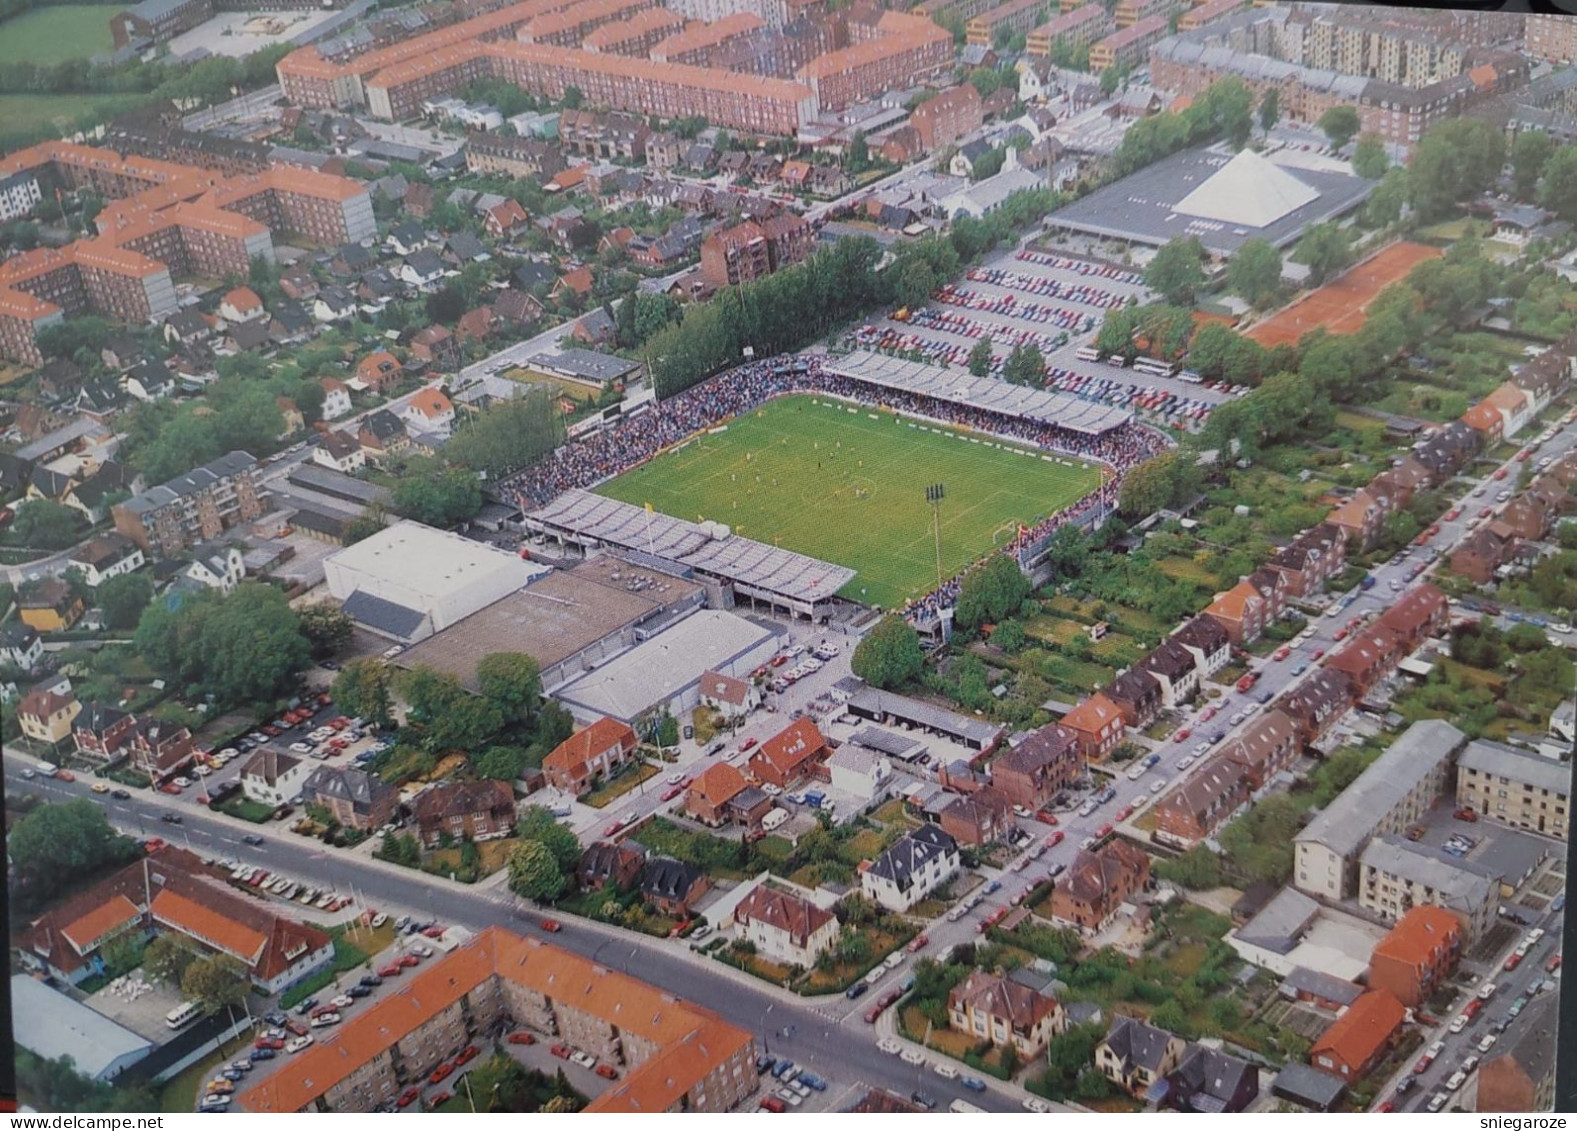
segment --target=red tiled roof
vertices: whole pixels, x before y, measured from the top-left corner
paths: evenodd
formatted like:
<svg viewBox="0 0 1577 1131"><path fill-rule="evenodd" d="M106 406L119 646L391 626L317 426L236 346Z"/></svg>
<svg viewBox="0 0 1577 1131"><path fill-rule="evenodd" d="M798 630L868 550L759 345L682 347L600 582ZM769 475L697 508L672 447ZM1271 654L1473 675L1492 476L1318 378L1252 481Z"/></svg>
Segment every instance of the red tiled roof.
<svg viewBox="0 0 1577 1131"><path fill-rule="evenodd" d="M1362 994L1314 1043L1309 1054L1311 1064L1319 1068L1318 1058L1321 1053L1329 1052L1340 1062L1355 1069L1374 1057L1403 1023L1405 1012L1403 1005L1389 992L1377 990Z"/></svg>
<svg viewBox="0 0 1577 1131"><path fill-rule="evenodd" d="M595 758L622 744L631 744L636 740L635 732L626 724L605 717L576 732L548 754L543 763L544 769L553 768L568 771L585 765Z"/></svg>

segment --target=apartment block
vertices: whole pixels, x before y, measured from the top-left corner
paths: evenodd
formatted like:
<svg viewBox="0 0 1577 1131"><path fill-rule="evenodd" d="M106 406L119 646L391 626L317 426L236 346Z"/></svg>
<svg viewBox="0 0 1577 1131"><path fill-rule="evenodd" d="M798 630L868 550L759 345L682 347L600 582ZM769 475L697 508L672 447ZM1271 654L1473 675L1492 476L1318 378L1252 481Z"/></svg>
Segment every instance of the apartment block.
<svg viewBox="0 0 1577 1131"><path fill-rule="evenodd" d="M677 14L662 8L646 8L631 16L602 25L584 38L581 45L585 50L594 52L638 56L646 55L653 46L684 28L685 20Z"/></svg>
<svg viewBox="0 0 1577 1131"><path fill-rule="evenodd" d="M936 152L952 146L961 137L980 127L983 122L982 100L975 86L966 82L921 103L910 116L910 123L915 129L923 146L929 151Z"/></svg>
<svg viewBox="0 0 1577 1131"><path fill-rule="evenodd" d="M1414 907L1401 916L1388 935L1377 944L1371 954L1368 984L1371 989L1387 991L1409 1008L1421 1007L1455 967L1461 951L1462 933L1458 918L1439 907L1426 904Z"/></svg>
<svg viewBox="0 0 1577 1131"><path fill-rule="evenodd" d="M1032 56L1049 57L1058 41L1066 40L1073 49L1092 43L1109 32L1111 21L1101 3L1089 3L1058 15L1030 31L1027 37L1026 49Z"/></svg>
<svg viewBox="0 0 1577 1131"><path fill-rule="evenodd" d="M779 28L793 21L806 6L798 0L681 0L667 0L664 6L688 19L713 23L741 13L748 13L759 17L770 27Z"/></svg>
<svg viewBox="0 0 1577 1131"><path fill-rule="evenodd" d="M42 199L37 177L29 172L18 172L0 178L0 222L6 222L28 216Z"/></svg>
<svg viewBox="0 0 1577 1131"><path fill-rule="evenodd" d="M501 134L479 133L468 137L465 149L468 171L498 174L510 177L535 177L547 179L563 169L564 162L558 147L544 141L529 138L509 137Z"/></svg>
<svg viewBox="0 0 1577 1131"><path fill-rule="evenodd" d="M1530 56L1539 60L1559 65L1577 61L1577 21L1564 14L1529 13L1526 17L1525 28L1524 50Z"/></svg>
<svg viewBox="0 0 1577 1131"><path fill-rule="evenodd" d="M116 529L150 554L163 558L173 557L190 546L219 536L226 530L262 516L264 498L257 484L257 461L245 451L234 451L113 507L112 512Z"/></svg>
<svg viewBox="0 0 1577 1131"><path fill-rule="evenodd" d="M823 110L839 110L887 91L908 89L931 80L950 70L953 62L953 42L950 34L930 21L910 14L887 11L877 20L872 37L818 57L802 68L796 77L809 88L817 105ZM857 25L851 22L851 40L864 33L855 32Z"/></svg>
<svg viewBox="0 0 1577 1131"><path fill-rule="evenodd" d="M1245 0L1204 0L1204 2L1191 7L1180 15L1177 26L1179 32L1193 31L1240 10L1245 7Z"/></svg>
<svg viewBox="0 0 1577 1131"><path fill-rule="evenodd" d="M1167 21L1179 5L1179 0L1119 0L1113 11L1113 17L1118 29L1125 29L1143 21L1158 17Z"/></svg>
<svg viewBox="0 0 1577 1131"><path fill-rule="evenodd" d="M1433 806L1448 781L1453 756L1467 743L1465 734L1442 720L1427 720L1411 725L1362 775L1294 837L1295 849L1294 887L1316 897L1336 901L1352 898L1358 888L1358 859L1372 837L1403 832Z"/></svg>
<svg viewBox="0 0 1577 1131"><path fill-rule="evenodd" d="M701 269L704 277L715 286L734 285L763 277L807 258L814 248L815 230L801 217L785 213L758 221L747 221L708 237L701 246Z"/></svg>
<svg viewBox="0 0 1577 1131"><path fill-rule="evenodd" d="M1442 907L1457 917L1468 941L1478 940L1493 926L1501 892L1501 875L1474 862L1448 857L1433 848L1420 845L1389 832L1371 839L1361 854L1357 901L1360 907L1387 922L1395 922L1413 908L1426 904Z"/></svg>
<svg viewBox="0 0 1577 1131"><path fill-rule="evenodd" d="M416 972L400 991L369 1006L292 1060L291 1071L272 1074L237 1095L238 1107L250 1112L367 1112L394 1101L403 1087L421 1083L434 1067L470 1044L483 1045L499 1027L528 1029L617 1066L623 1077L590 1103L587 1113L727 1112L758 1090L753 1036L703 1008L678 999L652 985L536 940L528 940L494 927Z"/></svg>
<svg viewBox="0 0 1577 1131"><path fill-rule="evenodd" d="M1026 34L1040 22L1040 16L1044 8L1042 0L1008 0L968 20L966 27L967 44L974 46L992 47L997 37L1004 29L1010 34Z"/></svg>
<svg viewBox="0 0 1577 1131"><path fill-rule="evenodd" d="M1112 67L1133 67L1143 59L1151 47L1166 36L1168 24L1166 17L1153 16L1132 24L1094 43L1090 50L1090 71L1098 74Z"/></svg>
<svg viewBox="0 0 1577 1131"><path fill-rule="evenodd" d="M1470 808L1482 816L1512 826L1564 840L1568 837L1570 798L1570 770L1568 764L1492 741L1473 741L1463 751L1458 764L1456 802L1459 807Z"/></svg>
<svg viewBox="0 0 1577 1131"><path fill-rule="evenodd" d="M752 12L740 12L712 23L693 24L668 36L653 46L649 54L653 60L666 63L677 63L695 66L713 66L713 57L737 42L750 38L754 33L767 26L766 22Z"/></svg>
<svg viewBox="0 0 1577 1131"><path fill-rule="evenodd" d="M625 19L638 12L654 6L654 0L580 0L580 2L563 9L538 16L516 30L515 36L520 42L564 46L578 46L586 36L604 25Z"/></svg>

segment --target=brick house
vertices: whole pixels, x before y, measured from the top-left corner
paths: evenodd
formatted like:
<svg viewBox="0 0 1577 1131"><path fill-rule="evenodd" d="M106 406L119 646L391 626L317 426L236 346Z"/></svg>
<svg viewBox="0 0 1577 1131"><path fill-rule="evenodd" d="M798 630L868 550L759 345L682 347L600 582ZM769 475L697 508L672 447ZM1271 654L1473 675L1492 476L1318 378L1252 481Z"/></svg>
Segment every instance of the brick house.
<svg viewBox="0 0 1577 1131"><path fill-rule="evenodd" d="M1510 559L1516 541L1504 535L1510 531L1496 523L1491 523L1474 531L1455 548L1449 560L1451 572L1468 579L1478 585L1485 585L1492 581L1497 570Z"/></svg>
<svg viewBox="0 0 1577 1131"><path fill-rule="evenodd" d="M1413 907L1399 919L1388 934L1374 948L1371 955L1368 983L1370 989L1388 992L1405 1006L1415 1009L1423 1005L1456 965L1462 949L1461 923L1457 916L1442 908L1427 904Z"/></svg>
<svg viewBox="0 0 1577 1131"><path fill-rule="evenodd" d="M1000 754L990 765L991 785L1006 797L1010 803L1034 811L1049 802L1078 772L1077 740L1074 733L1054 722L1031 732L1023 741Z"/></svg>
<svg viewBox="0 0 1577 1131"><path fill-rule="evenodd" d="M1471 407L1460 417L1460 421L1472 429L1480 438L1480 446L1487 449L1500 443L1504 429L1504 419L1494 407L1486 402L1480 401Z"/></svg>
<svg viewBox="0 0 1577 1131"><path fill-rule="evenodd" d="M1443 630L1449 622L1449 604L1444 592L1428 582L1415 586L1402 595L1379 619L1378 623L1394 632L1401 638L1404 650L1410 652L1416 650L1423 641Z"/></svg>
<svg viewBox="0 0 1577 1131"><path fill-rule="evenodd" d="M1081 851L1068 871L1058 880L1053 889L1051 908L1051 919L1089 933L1098 932L1113 920L1122 904L1148 884L1150 876L1150 860L1146 853L1122 839L1115 839L1094 850Z"/></svg>
<svg viewBox="0 0 1577 1131"><path fill-rule="evenodd" d="M711 887L709 877L698 866L669 857L660 857L649 859L641 873L640 890L643 899L663 914L680 917L688 916L693 903Z"/></svg>
<svg viewBox="0 0 1577 1131"><path fill-rule="evenodd" d="M1011 824L1011 805L1005 795L993 788L985 787L954 799L940 812L938 822L943 830L961 844L977 846L994 842L1006 832Z"/></svg>
<svg viewBox="0 0 1577 1131"><path fill-rule="evenodd" d="M356 366L354 378L357 383L374 392L381 392L397 383L402 376L403 368L399 360L389 350L379 350L361 359Z"/></svg>
<svg viewBox="0 0 1577 1131"><path fill-rule="evenodd" d="M1506 505L1499 514L1498 520L1513 531L1519 538L1530 540L1542 540L1556 517L1541 497L1530 493L1525 493Z"/></svg>
<svg viewBox="0 0 1577 1131"><path fill-rule="evenodd" d="M306 780L302 793L307 802L327 809L335 822L345 828L368 832L379 828L391 820L398 802L398 791L365 771L349 768L320 767Z"/></svg>
<svg viewBox="0 0 1577 1131"><path fill-rule="evenodd" d="M1355 697L1361 698L1392 673L1406 653L1402 639L1378 622L1365 629L1342 645L1342 647L1325 661L1325 669L1344 672L1350 679Z"/></svg>
<svg viewBox="0 0 1577 1131"><path fill-rule="evenodd" d="M742 773L732 765L720 761L713 764L693 779L687 790L684 803L684 811L699 822L715 828L730 821L727 805L748 788L748 784Z"/></svg>
<svg viewBox="0 0 1577 1131"><path fill-rule="evenodd" d="M983 109L981 97L972 84L964 82L923 102L910 114L910 124L917 132L922 145L929 152L938 152L955 144L959 138L979 128L983 123Z"/></svg>
<svg viewBox="0 0 1577 1131"><path fill-rule="evenodd" d="M1127 727L1142 730L1154 721L1162 706L1162 685L1155 675L1141 666L1126 670L1101 689L1102 693L1117 706Z"/></svg>
<svg viewBox="0 0 1577 1131"><path fill-rule="evenodd" d="M543 772L549 784L560 790L578 795L589 789L594 778L611 774L613 770L634 759L639 737L629 725L605 717L573 734L546 756L543 762Z"/></svg>
<svg viewBox="0 0 1577 1131"><path fill-rule="evenodd" d="M506 837L513 832L516 816L516 805L513 790L509 783L493 779L483 779L476 781L448 781L430 786L417 797L413 808L422 842L429 847L435 847L445 838L478 842Z"/></svg>
<svg viewBox="0 0 1577 1131"><path fill-rule="evenodd" d="M1074 733L1079 756L1086 762L1102 762L1122 743L1125 732L1122 714L1115 704L1101 692L1095 692L1061 719L1061 725Z"/></svg>
<svg viewBox="0 0 1577 1131"><path fill-rule="evenodd" d="M1345 569L1348 534L1345 528L1326 521L1301 534L1291 543L1276 553L1267 565L1286 575L1289 595L1300 598L1323 592L1330 578L1341 573Z"/></svg>
<svg viewBox="0 0 1577 1131"><path fill-rule="evenodd" d="M1476 1110L1481 1113L1547 1112L1555 1109L1556 1054L1558 1046L1556 1038L1560 1003L1559 995L1551 993L1536 998L1525 1012L1518 1029L1486 1058L1479 1069Z"/></svg>
<svg viewBox="0 0 1577 1131"><path fill-rule="evenodd" d="M1244 766L1216 753L1189 777L1164 796L1153 809L1156 825L1155 839L1171 846L1186 849L1213 835L1226 819L1249 802L1252 791Z"/></svg>
<svg viewBox="0 0 1577 1131"><path fill-rule="evenodd" d="M1161 686L1162 702L1168 708L1179 706L1194 696L1200 688L1200 671L1193 652L1170 637L1156 647L1138 665L1152 675Z"/></svg>
<svg viewBox="0 0 1577 1131"><path fill-rule="evenodd" d="M747 765L748 773L754 780L785 788L792 782L809 773L813 766L825 760L831 751L826 739L810 719L802 718L794 721L777 734L763 742L752 754Z"/></svg>
<svg viewBox="0 0 1577 1131"><path fill-rule="evenodd" d="M1363 994L1313 1043L1309 1055L1311 1065L1350 1083L1360 1080L1382 1059L1399 1038L1405 1015L1404 1006L1391 994L1383 990L1372 990Z"/></svg>
<svg viewBox="0 0 1577 1131"><path fill-rule="evenodd" d="M1293 721L1303 745L1307 746L1315 744L1355 700L1354 689L1347 673L1336 670L1322 669L1317 674L1275 702L1276 709Z"/></svg>
<svg viewBox="0 0 1577 1131"><path fill-rule="evenodd" d="M587 847L581 856L576 869L577 887L583 891L599 891L609 888L620 891L627 891L635 885L641 876L646 860L646 850L635 841L627 839L619 842L599 841Z"/></svg>
<svg viewBox="0 0 1577 1131"><path fill-rule="evenodd" d="M800 896L779 890L762 883L755 888L734 908L734 919L744 937L755 945L758 953L772 961L809 968L813 966L820 955L836 945L841 929L836 916Z"/></svg>
<svg viewBox="0 0 1577 1131"><path fill-rule="evenodd" d="M72 725L72 735L76 752L92 760L109 763L118 759L124 746L131 742L136 726L136 719L129 713L96 701L91 701L76 715Z"/></svg>
<svg viewBox="0 0 1577 1131"><path fill-rule="evenodd" d="M1293 720L1279 710L1272 708L1263 713L1240 733L1239 737L1222 747L1220 753L1232 761L1244 767L1251 790L1257 791L1264 788L1280 773L1290 768L1299 756L1300 746L1297 727Z"/></svg>
<svg viewBox="0 0 1577 1131"><path fill-rule="evenodd" d="M1379 536L1382 526L1392 509L1388 501L1378 498L1367 489L1359 490L1351 499L1332 510L1326 522L1346 531L1349 546L1362 550L1369 548Z"/></svg>
<svg viewBox="0 0 1577 1131"><path fill-rule="evenodd" d="M1245 578L1230 589L1218 595L1204 611L1205 615L1217 621L1227 632L1232 644L1242 646L1251 643L1259 637L1270 620L1267 603L1254 586Z"/></svg>
<svg viewBox="0 0 1577 1131"><path fill-rule="evenodd" d="M949 1028L997 1047L1012 1047L1023 1061L1039 1055L1051 1039L1066 1028L1066 1015L1056 998L997 973L974 970L948 993Z"/></svg>

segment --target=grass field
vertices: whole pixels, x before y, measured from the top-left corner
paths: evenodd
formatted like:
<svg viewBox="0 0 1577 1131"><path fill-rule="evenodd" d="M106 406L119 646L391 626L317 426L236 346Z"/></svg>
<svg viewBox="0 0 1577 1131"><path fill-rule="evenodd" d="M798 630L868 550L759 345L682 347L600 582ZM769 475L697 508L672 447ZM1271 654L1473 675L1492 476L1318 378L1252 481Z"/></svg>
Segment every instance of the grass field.
<svg viewBox="0 0 1577 1131"><path fill-rule="evenodd" d="M76 58L86 58L114 47L108 24L117 10L113 6L89 4L75 5L68 4L36 8L0 23L0 64L26 61L41 65L48 65Z"/></svg>
<svg viewBox="0 0 1577 1131"><path fill-rule="evenodd" d="M725 523L741 535L819 557L860 571L843 595L889 608L929 591L936 584L936 551L925 485L940 482L947 492L941 508L942 569L947 577L1014 536L1017 523L1029 523L1062 509L1100 486L1100 472L1092 466L1051 459L997 441L939 429L908 419L807 396L780 399L606 484L599 493L689 520L701 518Z"/></svg>
<svg viewBox="0 0 1577 1131"><path fill-rule="evenodd" d="M102 120L115 113L136 105L137 98L123 95L73 94L0 94L0 130L21 132L43 127L61 130L72 127L82 116L91 114Z"/></svg>

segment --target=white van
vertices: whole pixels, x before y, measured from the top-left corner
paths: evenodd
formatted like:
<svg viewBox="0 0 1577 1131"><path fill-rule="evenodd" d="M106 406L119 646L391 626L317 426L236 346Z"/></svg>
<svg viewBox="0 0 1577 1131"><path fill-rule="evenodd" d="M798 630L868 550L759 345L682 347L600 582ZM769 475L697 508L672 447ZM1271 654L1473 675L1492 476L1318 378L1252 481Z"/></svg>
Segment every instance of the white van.
<svg viewBox="0 0 1577 1131"><path fill-rule="evenodd" d="M775 830L787 822L789 815L786 810L774 807L765 817L762 822L762 828L767 831Z"/></svg>

